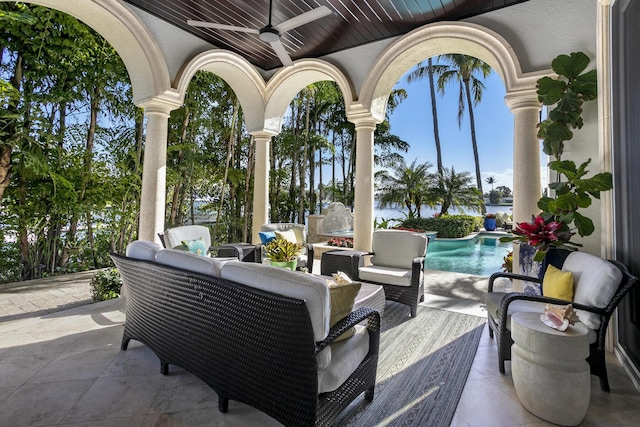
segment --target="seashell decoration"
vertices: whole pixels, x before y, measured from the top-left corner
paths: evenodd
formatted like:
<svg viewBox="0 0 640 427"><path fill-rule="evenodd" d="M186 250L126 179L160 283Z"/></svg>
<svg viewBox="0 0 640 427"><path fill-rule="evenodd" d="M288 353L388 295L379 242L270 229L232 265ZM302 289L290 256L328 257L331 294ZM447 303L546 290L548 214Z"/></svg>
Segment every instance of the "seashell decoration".
<svg viewBox="0 0 640 427"><path fill-rule="evenodd" d="M579 321L579 319L573 308L572 304L563 305L546 304L544 312L540 317L540 320L546 325L560 331L565 331L569 325L572 325Z"/></svg>
<svg viewBox="0 0 640 427"><path fill-rule="evenodd" d="M333 273L332 275L332 279L327 279L326 282L329 287L334 287L340 285L344 285L352 283L352 281L348 276L347 274L341 271L336 272L338 273Z"/></svg>

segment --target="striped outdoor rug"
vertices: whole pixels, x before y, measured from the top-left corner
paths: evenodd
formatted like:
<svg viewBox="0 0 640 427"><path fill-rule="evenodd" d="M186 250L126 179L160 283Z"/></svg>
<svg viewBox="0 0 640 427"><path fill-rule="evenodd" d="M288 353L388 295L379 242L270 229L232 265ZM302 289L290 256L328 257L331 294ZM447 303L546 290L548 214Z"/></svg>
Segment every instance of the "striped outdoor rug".
<svg viewBox="0 0 640 427"><path fill-rule="evenodd" d="M476 352L483 326L487 322L484 318L419 306L416 318L410 320L406 306L391 302L387 302L383 319L377 380L374 401L365 405L362 399L358 399L338 417L333 425L342 427L399 426L449 426L464 386Z"/></svg>

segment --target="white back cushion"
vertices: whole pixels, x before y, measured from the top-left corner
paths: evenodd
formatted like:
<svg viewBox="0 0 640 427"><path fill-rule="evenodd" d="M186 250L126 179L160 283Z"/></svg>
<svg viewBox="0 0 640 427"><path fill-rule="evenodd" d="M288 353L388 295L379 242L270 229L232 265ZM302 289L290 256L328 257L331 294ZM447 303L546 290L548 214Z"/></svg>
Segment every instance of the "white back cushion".
<svg viewBox="0 0 640 427"><path fill-rule="evenodd" d="M184 250L162 249L156 253L156 262L165 265L216 277L220 277L221 269L224 264L232 260L237 260L237 258L213 258L196 254Z"/></svg>
<svg viewBox="0 0 640 427"><path fill-rule="evenodd" d="M574 302L595 307L603 308L609 303L619 286L622 279L622 272L614 265L605 259L589 254L581 252L572 252L566 259L562 267L562 271L569 271L573 274L574 282ZM600 316L579 310L578 315L583 324L592 329L597 329L600 324Z"/></svg>
<svg viewBox="0 0 640 427"><path fill-rule="evenodd" d="M157 252L163 248L160 244L154 242L141 240L137 240L128 244L125 253L127 257L144 260L151 261L155 261L156 255Z"/></svg>
<svg viewBox="0 0 640 427"><path fill-rule="evenodd" d="M225 264L222 268L221 277L230 280L249 286L294 298L305 300L311 319L315 340L320 341L327 337L329 331L330 317L330 311L329 290L325 280L320 277L261 264L233 261Z"/></svg>
<svg viewBox="0 0 640 427"><path fill-rule="evenodd" d="M415 257L423 257L426 253L428 241L426 235L407 231L386 230L375 230L372 239L372 249L374 254L370 262L375 265L398 268L412 269L412 262Z"/></svg>
<svg viewBox="0 0 640 427"><path fill-rule="evenodd" d="M211 238L209 229L205 226L199 225L187 225L168 229L164 231L164 240L166 248L171 249L182 245L182 240L195 240L202 237L204 240L207 248L211 247Z"/></svg>

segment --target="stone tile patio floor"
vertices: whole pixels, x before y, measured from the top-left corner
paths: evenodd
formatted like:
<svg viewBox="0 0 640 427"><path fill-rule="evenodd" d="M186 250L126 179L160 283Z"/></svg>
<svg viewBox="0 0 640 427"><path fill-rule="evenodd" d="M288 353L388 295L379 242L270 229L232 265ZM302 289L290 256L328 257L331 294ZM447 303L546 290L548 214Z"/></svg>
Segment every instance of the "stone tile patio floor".
<svg viewBox="0 0 640 427"><path fill-rule="evenodd" d="M91 304L88 283L93 273L89 272L52 279L43 279L26 283L0 286L0 426L98 426L275 426L279 423L252 408L237 402L230 402L229 412L225 414L218 412L216 394L198 379L180 368L172 367L168 376L160 375L157 357L142 344L132 341L127 352L119 351L124 319L123 299ZM552 425L527 412L520 404L515 393L508 363L506 376L498 373L495 343L484 332L452 424L454 426L543 426ZM600 390L597 378L593 377L591 403L582 426L637 426L640 418L640 395L613 355L607 359L612 392L606 394ZM438 295L426 295L425 306L484 316L482 306L477 302ZM444 282L460 278L448 273L429 271L428 278Z"/></svg>

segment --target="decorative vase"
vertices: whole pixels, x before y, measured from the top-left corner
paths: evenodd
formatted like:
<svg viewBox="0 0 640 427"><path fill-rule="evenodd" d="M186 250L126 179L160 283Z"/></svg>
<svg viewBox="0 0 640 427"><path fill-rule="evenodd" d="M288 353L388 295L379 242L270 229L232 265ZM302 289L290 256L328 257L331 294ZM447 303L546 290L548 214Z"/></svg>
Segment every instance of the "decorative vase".
<svg viewBox="0 0 640 427"><path fill-rule="evenodd" d="M496 229L496 218L484 218L484 227L486 231L495 231Z"/></svg>
<svg viewBox="0 0 640 427"><path fill-rule="evenodd" d="M292 271L296 271L297 264L297 260L293 259L295 260L287 261L283 261L279 262L275 261L270 261L271 265L275 267L283 268L288 269Z"/></svg>

